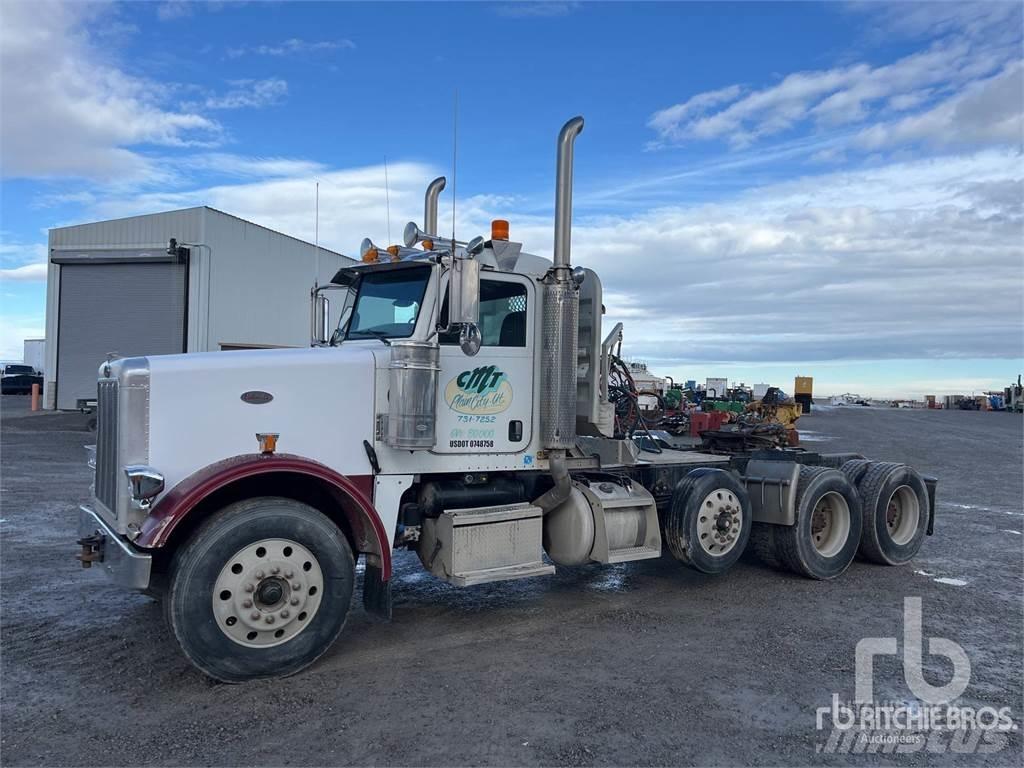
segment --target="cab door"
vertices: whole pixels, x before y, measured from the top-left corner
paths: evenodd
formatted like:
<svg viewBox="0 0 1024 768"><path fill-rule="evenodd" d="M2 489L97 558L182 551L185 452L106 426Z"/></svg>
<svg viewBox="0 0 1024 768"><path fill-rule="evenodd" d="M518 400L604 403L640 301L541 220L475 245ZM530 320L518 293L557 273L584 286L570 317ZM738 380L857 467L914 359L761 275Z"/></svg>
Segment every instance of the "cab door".
<svg viewBox="0 0 1024 768"><path fill-rule="evenodd" d="M514 275L485 273L481 276L479 325L483 343L478 354L471 357L464 354L458 344L458 332L439 334L441 368L438 392L436 454L505 454L522 452L530 444L532 425L534 306L534 286L530 280ZM447 324L447 289L440 316L441 325Z"/></svg>

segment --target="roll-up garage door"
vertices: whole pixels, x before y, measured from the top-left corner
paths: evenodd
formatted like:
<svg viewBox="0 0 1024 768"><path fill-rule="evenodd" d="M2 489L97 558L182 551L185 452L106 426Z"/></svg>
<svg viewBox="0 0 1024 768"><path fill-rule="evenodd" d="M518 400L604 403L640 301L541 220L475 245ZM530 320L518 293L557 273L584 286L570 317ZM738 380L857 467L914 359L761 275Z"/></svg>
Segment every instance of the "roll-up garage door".
<svg viewBox="0 0 1024 768"><path fill-rule="evenodd" d="M186 352L186 265L172 262L128 262L115 263L61 263L60 283L57 370L57 408L74 410L83 400L95 400L98 367L112 354L122 357Z"/></svg>

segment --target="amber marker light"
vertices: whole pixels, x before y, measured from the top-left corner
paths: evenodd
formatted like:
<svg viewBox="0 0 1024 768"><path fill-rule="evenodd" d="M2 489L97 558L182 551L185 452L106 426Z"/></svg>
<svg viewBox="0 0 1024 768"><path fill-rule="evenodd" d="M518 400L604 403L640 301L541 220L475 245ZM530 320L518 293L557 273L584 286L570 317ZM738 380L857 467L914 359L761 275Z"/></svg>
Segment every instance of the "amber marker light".
<svg viewBox="0 0 1024 768"><path fill-rule="evenodd" d="M275 453L277 441L279 437L279 433L255 433L258 441L261 454L268 455Z"/></svg>

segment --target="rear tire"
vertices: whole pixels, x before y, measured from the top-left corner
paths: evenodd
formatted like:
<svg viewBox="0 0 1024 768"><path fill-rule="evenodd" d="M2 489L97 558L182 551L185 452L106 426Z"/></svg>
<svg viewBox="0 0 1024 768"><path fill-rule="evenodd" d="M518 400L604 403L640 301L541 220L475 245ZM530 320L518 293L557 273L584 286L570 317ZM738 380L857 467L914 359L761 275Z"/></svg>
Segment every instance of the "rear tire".
<svg viewBox="0 0 1024 768"><path fill-rule="evenodd" d="M796 520L794 526L779 526L772 532L777 557L787 567L794 572L813 579L824 580L836 578L848 568L858 550L862 523L861 501L855 487L841 471L822 467L801 466L795 500Z"/></svg>
<svg viewBox="0 0 1024 768"><path fill-rule="evenodd" d="M863 507L863 523L859 549L861 556L868 560L885 565L901 565L912 559L920 549L926 534L930 510L927 487L920 475L912 468L902 464L872 462L858 485Z"/></svg>
<svg viewBox="0 0 1024 768"><path fill-rule="evenodd" d="M220 681L232 683L294 674L312 663L329 648L343 628L351 602L355 577L354 559L347 537L325 516L310 506L286 498L264 497L233 503L203 523L174 556L164 605L168 622L185 655L199 670Z"/></svg>
<svg viewBox="0 0 1024 768"><path fill-rule="evenodd" d="M665 541L670 551L677 560L705 574L719 574L725 572L739 559L747 545L751 529L751 506L744 485L731 472L710 468L699 468L688 473L677 485L673 493L672 503L664 528Z"/></svg>
<svg viewBox="0 0 1024 768"><path fill-rule="evenodd" d="M873 462L865 459L855 459L843 463L840 469L849 480L856 487Z"/></svg>
<svg viewBox="0 0 1024 768"><path fill-rule="evenodd" d="M785 567L777 555L774 534L774 530L780 526L774 524L754 522L752 528L748 548L765 564L772 568L784 571Z"/></svg>

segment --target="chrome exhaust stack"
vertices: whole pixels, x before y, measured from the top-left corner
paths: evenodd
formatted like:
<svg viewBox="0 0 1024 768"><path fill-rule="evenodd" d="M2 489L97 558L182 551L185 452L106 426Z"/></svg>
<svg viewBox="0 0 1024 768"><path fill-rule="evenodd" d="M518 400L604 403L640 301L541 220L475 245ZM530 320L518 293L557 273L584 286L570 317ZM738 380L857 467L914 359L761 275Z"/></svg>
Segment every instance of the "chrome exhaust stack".
<svg viewBox="0 0 1024 768"><path fill-rule="evenodd" d="M555 269L568 269L570 264L572 203L573 182L574 142L583 129L585 121L580 115L569 120L561 129L557 143L556 187L553 264Z"/></svg>
<svg viewBox="0 0 1024 768"><path fill-rule="evenodd" d="M541 439L545 448L554 451L565 451L574 448L576 440L577 358L577 343L579 304L578 284L574 281L570 265L574 141L584 127L583 117L575 117L567 122L560 131L557 144L557 162L553 265L544 279L543 302L542 383L540 398L541 422Z"/></svg>
<svg viewBox="0 0 1024 768"><path fill-rule="evenodd" d="M446 185L446 178L442 176L433 180L427 187L425 196L423 228L425 233L436 236L438 234L438 203L439 195Z"/></svg>

